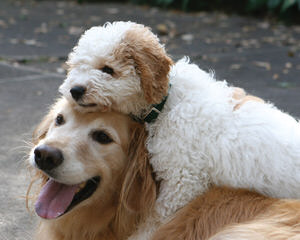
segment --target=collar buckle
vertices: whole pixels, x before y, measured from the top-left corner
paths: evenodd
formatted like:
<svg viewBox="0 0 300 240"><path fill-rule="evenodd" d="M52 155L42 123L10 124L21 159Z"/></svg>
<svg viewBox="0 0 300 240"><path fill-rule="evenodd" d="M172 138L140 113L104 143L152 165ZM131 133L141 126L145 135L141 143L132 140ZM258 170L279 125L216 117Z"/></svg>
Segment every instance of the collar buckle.
<svg viewBox="0 0 300 240"><path fill-rule="evenodd" d="M169 88L168 93L159 104L152 105L151 109L148 109L150 110L146 112L142 118L137 118L139 117L132 116L133 119L139 122L144 122L151 123L155 121L161 112L163 108L165 103L167 100L168 96L171 86L171 84L169 84Z"/></svg>

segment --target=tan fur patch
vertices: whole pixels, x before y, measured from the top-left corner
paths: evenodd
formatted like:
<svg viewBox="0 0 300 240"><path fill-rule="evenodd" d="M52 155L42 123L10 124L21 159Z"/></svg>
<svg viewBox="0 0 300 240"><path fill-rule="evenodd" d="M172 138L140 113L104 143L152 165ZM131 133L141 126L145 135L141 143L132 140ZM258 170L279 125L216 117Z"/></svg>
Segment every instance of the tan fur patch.
<svg viewBox="0 0 300 240"><path fill-rule="evenodd" d="M245 91L241 88L235 87L233 88L232 99L236 101L237 101L237 103L234 107L234 111L238 110L242 105L249 101L255 101L259 102L264 103L264 100L255 96L249 95L247 95Z"/></svg>
<svg viewBox="0 0 300 240"><path fill-rule="evenodd" d="M264 100L260 98L250 95L245 96L242 100L241 98L241 100L236 106L235 104L234 110L238 110L242 105L249 101L254 101L264 103Z"/></svg>
<svg viewBox="0 0 300 240"><path fill-rule="evenodd" d="M141 86L143 90L145 98L149 104L159 103L167 93L169 80L168 79L168 74L173 63L171 59L167 55L163 47L159 43L158 39L148 28L138 25L127 31L121 43L117 48L115 52L116 59L122 59L126 62L130 62L134 61L135 68L141 79Z"/></svg>

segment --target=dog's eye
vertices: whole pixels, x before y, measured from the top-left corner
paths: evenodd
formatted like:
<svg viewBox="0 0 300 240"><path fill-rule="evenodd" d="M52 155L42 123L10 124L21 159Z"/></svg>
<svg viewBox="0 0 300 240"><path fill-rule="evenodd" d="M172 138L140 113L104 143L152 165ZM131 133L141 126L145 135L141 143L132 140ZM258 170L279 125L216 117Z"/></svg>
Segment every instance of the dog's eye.
<svg viewBox="0 0 300 240"><path fill-rule="evenodd" d="M94 131L92 134L92 139L102 144L108 144L114 141L103 131Z"/></svg>
<svg viewBox="0 0 300 240"><path fill-rule="evenodd" d="M111 75L115 74L114 73L114 71L111 67L105 66L102 68L101 67L101 71Z"/></svg>
<svg viewBox="0 0 300 240"><path fill-rule="evenodd" d="M57 126L61 125L65 122L64 118L62 114L60 114L56 117L55 121L55 125Z"/></svg>

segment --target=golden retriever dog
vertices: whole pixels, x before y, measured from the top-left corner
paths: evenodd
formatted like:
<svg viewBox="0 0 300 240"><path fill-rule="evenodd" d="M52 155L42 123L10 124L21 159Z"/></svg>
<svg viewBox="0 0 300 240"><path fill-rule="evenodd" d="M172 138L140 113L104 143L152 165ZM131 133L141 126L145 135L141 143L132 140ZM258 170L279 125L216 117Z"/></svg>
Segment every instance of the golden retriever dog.
<svg viewBox="0 0 300 240"><path fill-rule="evenodd" d="M152 240L163 240L167 239L178 240L261 240L293 240L300 239L300 200L284 200L267 197L260 194L243 189L236 189L224 187L213 187L203 195L198 197L176 213L172 220L166 224L162 225L153 236Z"/></svg>
<svg viewBox="0 0 300 240"><path fill-rule="evenodd" d="M129 117L115 112L99 113L80 113L71 108L66 100L62 98L57 102L35 130L33 136L34 146L31 150L29 160L31 169L35 174L41 185L38 189L38 195L35 199L35 209L41 220L36 233L35 239L40 240L109 240L123 240L135 232L138 225L153 211L158 185L154 182L145 145L146 133L143 125L132 121ZM153 240L169 239L176 240L183 239L188 240L267 239L281 240L286 239L300 239L300 203L296 200L280 200L263 196L247 190L238 190L222 187L214 187L207 192L196 198L176 213L169 222L160 226L153 236Z"/></svg>
<svg viewBox="0 0 300 240"><path fill-rule="evenodd" d="M134 231L136 226L153 207L156 197L156 187L148 161L144 142L146 135L143 125L132 121L129 117L114 112L104 113L81 113L74 111L63 97L56 102L48 114L34 131L33 138L34 146L31 151L29 158L30 166L41 184L35 202L35 210L41 219L36 235L37 240L104 240L125 239ZM27 196L27 200L33 194Z"/></svg>

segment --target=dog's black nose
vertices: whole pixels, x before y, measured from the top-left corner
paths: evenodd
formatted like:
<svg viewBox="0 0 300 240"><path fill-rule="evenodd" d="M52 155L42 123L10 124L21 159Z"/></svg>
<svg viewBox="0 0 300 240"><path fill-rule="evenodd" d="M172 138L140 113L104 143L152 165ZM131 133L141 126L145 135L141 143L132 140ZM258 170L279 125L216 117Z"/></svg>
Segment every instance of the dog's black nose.
<svg viewBox="0 0 300 240"><path fill-rule="evenodd" d="M42 145L38 147L34 150L35 164L42 170L48 171L53 169L59 166L63 161L63 156L62 152L58 149L47 145Z"/></svg>
<svg viewBox="0 0 300 240"><path fill-rule="evenodd" d="M76 86L72 88L71 88L70 92L74 100L78 101L83 95L85 93L86 89L85 87L80 86Z"/></svg>

